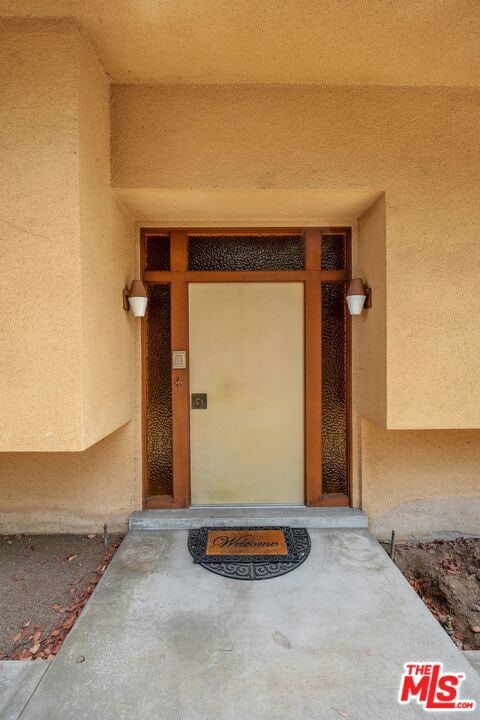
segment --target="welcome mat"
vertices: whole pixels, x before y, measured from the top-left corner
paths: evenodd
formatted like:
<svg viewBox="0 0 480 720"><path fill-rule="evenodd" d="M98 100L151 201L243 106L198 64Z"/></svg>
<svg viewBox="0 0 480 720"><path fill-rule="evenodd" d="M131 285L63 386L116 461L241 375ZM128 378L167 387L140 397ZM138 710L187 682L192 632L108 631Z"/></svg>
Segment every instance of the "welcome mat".
<svg viewBox="0 0 480 720"><path fill-rule="evenodd" d="M276 527L203 527L189 532L188 546L194 562L212 572L229 578L248 580L257 580L270 578L285 574L293 570L304 562L310 551L310 539L306 528Z"/></svg>

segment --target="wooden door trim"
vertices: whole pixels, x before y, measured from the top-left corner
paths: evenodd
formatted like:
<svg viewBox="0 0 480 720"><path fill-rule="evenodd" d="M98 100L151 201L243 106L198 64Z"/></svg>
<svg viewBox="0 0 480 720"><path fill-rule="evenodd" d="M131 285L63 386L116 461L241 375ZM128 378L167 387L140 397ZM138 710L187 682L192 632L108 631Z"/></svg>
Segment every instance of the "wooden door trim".
<svg viewBox="0 0 480 720"><path fill-rule="evenodd" d="M322 472L322 436L321 432L322 410L322 381L318 358L321 364L321 354L322 338L321 333L322 323L321 300L321 283L313 281L305 283L305 386L305 505L314 506L320 501L321 489L319 482Z"/></svg>
<svg viewBox="0 0 480 720"><path fill-rule="evenodd" d="M303 282L305 290L305 505L310 506L348 506L351 500L351 326L348 314L345 337L346 371L347 453L347 482L348 494L322 494L321 480L322 470L321 426L322 406L322 331L321 290L322 282L346 282L350 279L351 257L351 227L316 228L141 228L141 264L145 268L145 237L170 235L170 271L143 271L142 278L147 282L169 284L171 289L171 332L172 350L187 350L187 369L172 371L173 467L173 496L148 496L146 458L146 323L142 320L142 452L143 468L142 479L145 509L171 509L188 507L190 503L190 424L188 284L197 282ZM295 271L188 271L188 237L215 235L274 235L278 236L303 233L305 237L305 270ZM347 270L321 270L321 234L342 234L346 236L347 258ZM178 376L182 383L178 388L176 381Z"/></svg>
<svg viewBox="0 0 480 720"><path fill-rule="evenodd" d="M275 282L304 282L310 279L318 279L320 273L322 282L340 282L348 280L348 270L292 270L290 271L145 271L142 278L147 282L168 283L174 280L189 283L198 282L202 283L251 282L264 282L268 283Z"/></svg>

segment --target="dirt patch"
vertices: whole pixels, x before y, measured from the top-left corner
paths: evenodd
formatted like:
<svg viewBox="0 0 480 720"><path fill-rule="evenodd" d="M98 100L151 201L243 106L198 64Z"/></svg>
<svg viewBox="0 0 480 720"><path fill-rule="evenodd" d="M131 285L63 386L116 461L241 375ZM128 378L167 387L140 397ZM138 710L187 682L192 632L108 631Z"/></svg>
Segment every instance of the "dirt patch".
<svg viewBox="0 0 480 720"><path fill-rule="evenodd" d="M54 657L104 572L121 541L121 536L111 537L109 547L105 548L102 536L54 535L16 535L12 536L0 536L0 659L46 659Z"/></svg>
<svg viewBox="0 0 480 720"><path fill-rule="evenodd" d="M395 554L395 562L412 586L458 647L465 650L480 650L480 538L459 538L454 540L436 540L432 542L398 545Z"/></svg>

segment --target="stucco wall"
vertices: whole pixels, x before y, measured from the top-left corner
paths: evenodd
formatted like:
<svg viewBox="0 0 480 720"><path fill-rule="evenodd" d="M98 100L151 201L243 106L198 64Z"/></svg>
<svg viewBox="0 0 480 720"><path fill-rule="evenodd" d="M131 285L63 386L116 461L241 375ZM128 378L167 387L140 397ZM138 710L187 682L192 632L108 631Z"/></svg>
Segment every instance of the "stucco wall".
<svg viewBox="0 0 480 720"><path fill-rule="evenodd" d="M3 453L0 457L0 533L43 532L73 533L78 532L100 532L106 521L110 530L125 530L128 516L133 510L141 507L141 482L135 482L134 453L134 430L131 422L84 452L66 453Z"/></svg>
<svg viewBox="0 0 480 720"><path fill-rule="evenodd" d="M367 421L362 421L362 487L363 507L369 516L370 529L378 536L388 538L393 528L399 537L415 534L419 535L448 530L473 533L478 535L480 511L480 431L391 431L385 430Z"/></svg>
<svg viewBox="0 0 480 720"><path fill-rule="evenodd" d="M117 85L112 90L113 185L123 193L138 195L168 188L184 191L267 189L319 189L376 188L385 192L386 214L386 397L369 399L367 405L386 404L386 425L391 428L480 428L480 405L475 398L480 381L480 334L472 331L472 308L478 301L476 268L480 261L480 207L478 200L480 185L480 93L477 89L283 86L172 86L153 87ZM372 365L368 387L378 394Z"/></svg>
<svg viewBox="0 0 480 720"><path fill-rule="evenodd" d="M0 421L0 451L82 451L132 418L133 398L132 384L133 320L122 308L121 291L133 275L133 223L110 189L110 139L109 90L106 76L87 41L73 24L46 22L6 22L0 26L2 100L0 108L0 127L2 147L1 181L2 187L1 235L2 273L0 296L2 319L2 371L0 375L1 416Z"/></svg>
<svg viewBox="0 0 480 720"><path fill-rule="evenodd" d="M386 390L386 332L387 328L386 315L386 234L385 197L383 196L359 218L357 252L353 266L354 276L362 278L371 289L372 307L353 319L357 341L355 349L357 353L356 364L358 371L357 383L359 398L358 414L384 427L387 421Z"/></svg>
<svg viewBox="0 0 480 720"><path fill-rule="evenodd" d="M0 221L0 364L0 450L55 450L80 448L82 435L81 300L80 235L78 210L79 182L78 178L77 85L75 33L69 25L34 24L13 22L0 25L0 144L2 149L0 167L1 202Z"/></svg>
<svg viewBox="0 0 480 720"><path fill-rule="evenodd" d="M133 222L112 192L110 185L110 120L108 79L87 42L78 37L79 85L78 97L81 279L83 400L83 446L88 447L131 419L135 392L133 355L135 324L134 317L122 309L122 289L131 282L135 265Z"/></svg>
<svg viewBox="0 0 480 720"><path fill-rule="evenodd" d="M132 279L136 265L134 225L110 189L110 130L108 81L89 45L74 25L47 23L11 23L0 30L2 101L0 105L0 129L3 152L0 168L2 187L1 251L2 257L1 290L2 337L0 387L2 406L0 420L0 514L0 532L98 531L106 521L112 529L124 529L129 513L141 506L141 484L138 467L138 433L132 421L135 398L135 337L138 323L122 307L122 289Z"/></svg>

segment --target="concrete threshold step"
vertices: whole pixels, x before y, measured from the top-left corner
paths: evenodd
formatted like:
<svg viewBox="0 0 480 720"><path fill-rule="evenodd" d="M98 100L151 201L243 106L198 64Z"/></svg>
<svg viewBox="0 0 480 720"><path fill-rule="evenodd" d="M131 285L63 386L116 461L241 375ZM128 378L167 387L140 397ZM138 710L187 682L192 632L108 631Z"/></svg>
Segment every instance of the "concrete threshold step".
<svg viewBox="0 0 480 720"><path fill-rule="evenodd" d="M368 528L368 520L366 514L359 509L342 507L336 508L278 507L194 507L186 509L158 510L149 510L134 512L129 518L129 529L138 531L192 529L204 526L232 527L236 525L247 526L265 526L286 525L295 527L339 529L346 528Z"/></svg>

